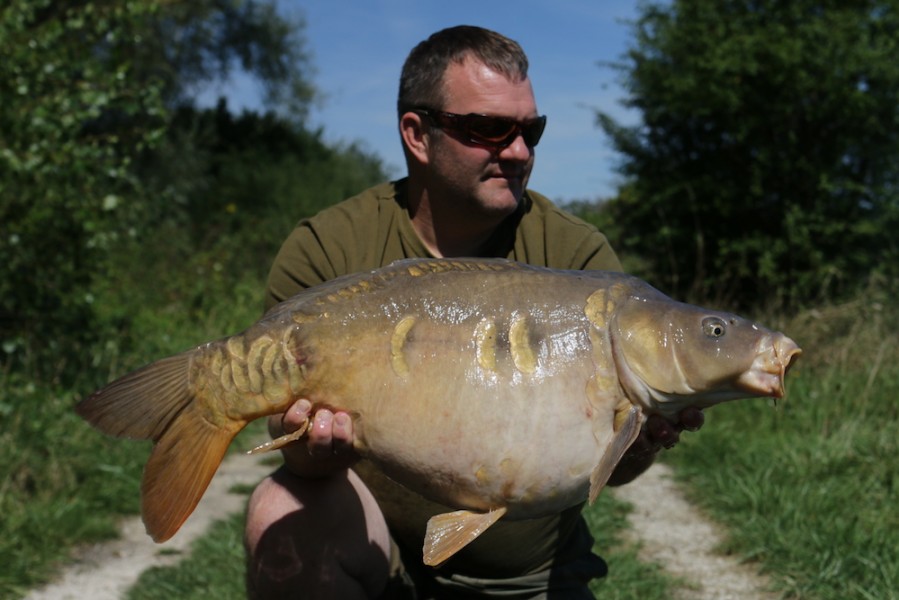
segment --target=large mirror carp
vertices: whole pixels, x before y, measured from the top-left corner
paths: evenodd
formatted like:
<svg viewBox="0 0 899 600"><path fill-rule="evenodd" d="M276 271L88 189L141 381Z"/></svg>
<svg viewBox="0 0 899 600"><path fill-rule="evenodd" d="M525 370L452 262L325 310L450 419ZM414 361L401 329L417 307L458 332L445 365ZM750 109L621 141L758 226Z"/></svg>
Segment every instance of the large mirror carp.
<svg viewBox="0 0 899 600"><path fill-rule="evenodd" d="M790 338L740 317L677 302L636 278L622 273L548 270L499 259L411 259L371 272L346 276L304 291L273 308L244 332L153 363L114 381L81 402L75 410L101 431L115 436L153 440L155 444L142 478L142 514L148 532L157 542L171 538L195 508L235 435L254 419L283 412L298 398L308 398L314 406L346 411L353 416L356 450L393 480L432 501L457 509L431 518L424 543L424 561L432 566L441 564L499 519L528 519L555 513L597 496L649 414L672 418L685 406L706 407L738 398L784 396L784 373L801 350Z"/></svg>

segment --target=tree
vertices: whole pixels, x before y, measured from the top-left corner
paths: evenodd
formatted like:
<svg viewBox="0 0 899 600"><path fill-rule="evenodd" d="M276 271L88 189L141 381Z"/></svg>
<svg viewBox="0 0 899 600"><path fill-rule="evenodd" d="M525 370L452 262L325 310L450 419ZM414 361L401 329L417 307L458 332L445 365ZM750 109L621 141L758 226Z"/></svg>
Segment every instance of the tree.
<svg viewBox="0 0 899 600"><path fill-rule="evenodd" d="M7 0L0 12L0 195L0 365L29 362L40 371L58 371L57 362L81 362L82 345L94 337L91 284L105 270L105 261L121 238L140 233L154 213L175 208L161 205L172 198L150 196L143 181L133 167L163 139L170 108L185 100L202 82L225 76L237 66L252 72L266 84L270 105L299 120L315 93L306 76L308 64L300 34L302 23L289 23L279 18L272 5L245 0L136 0L132 1Z"/></svg>
<svg viewBox="0 0 899 600"><path fill-rule="evenodd" d="M302 19L288 21L278 13L273 0L176 0L162 2L155 18L145 21L146 31L138 47L139 79L146 80L157 78L163 82L164 95L169 106L192 102L193 95L202 90L204 85L216 80L227 80L232 71L239 69L254 76L264 87L266 107L277 111L281 116L301 123L307 115L309 106L318 96L310 78L313 70L303 34L306 24Z"/></svg>
<svg viewBox="0 0 899 600"><path fill-rule="evenodd" d="M669 4L644 3L633 26L634 44L615 67L622 75L628 94L625 104L639 111L642 123L625 127L605 113L598 113L598 123L624 158L619 169L628 182L610 208L618 227L629 234L618 242L624 253L635 252L647 262L650 278L672 293L748 306L763 299L790 306L854 288L880 267L896 263L897 245L891 232L899 209L899 50L899 2L892 0L841 2L834 0L675 0Z"/></svg>

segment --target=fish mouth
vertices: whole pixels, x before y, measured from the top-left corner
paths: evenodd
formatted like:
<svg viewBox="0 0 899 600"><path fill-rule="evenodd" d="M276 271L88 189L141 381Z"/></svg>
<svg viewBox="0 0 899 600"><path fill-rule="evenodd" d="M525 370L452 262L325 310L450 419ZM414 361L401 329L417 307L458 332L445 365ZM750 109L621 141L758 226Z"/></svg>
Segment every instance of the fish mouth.
<svg viewBox="0 0 899 600"><path fill-rule="evenodd" d="M801 348L791 339L782 334L774 334L764 338L759 345L758 352L750 368L738 378L737 384L739 388L755 395L779 398L785 397L785 389L784 382L786 373L802 352Z"/></svg>

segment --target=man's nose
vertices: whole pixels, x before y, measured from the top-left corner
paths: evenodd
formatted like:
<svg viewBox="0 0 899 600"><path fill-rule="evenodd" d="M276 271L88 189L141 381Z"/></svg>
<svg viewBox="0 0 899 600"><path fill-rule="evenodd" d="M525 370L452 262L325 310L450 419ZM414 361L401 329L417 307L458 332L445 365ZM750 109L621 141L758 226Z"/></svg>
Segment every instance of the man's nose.
<svg viewBox="0 0 899 600"><path fill-rule="evenodd" d="M502 149L498 154L498 157L503 160L510 160L527 161L534 155L534 148L528 145L525 141L522 134L520 132L514 139L511 144Z"/></svg>

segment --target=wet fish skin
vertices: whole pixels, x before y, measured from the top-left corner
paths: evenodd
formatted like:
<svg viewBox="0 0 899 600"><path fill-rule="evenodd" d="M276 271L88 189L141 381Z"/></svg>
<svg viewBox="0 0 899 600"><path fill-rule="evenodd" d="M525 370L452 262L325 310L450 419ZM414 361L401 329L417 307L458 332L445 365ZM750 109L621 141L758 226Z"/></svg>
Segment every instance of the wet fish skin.
<svg viewBox="0 0 899 600"><path fill-rule="evenodd" d="M426 540L425 562L439 565L499 518L530 518L558 511L597 495L649 414L675 415L686 406L704 407L740 397L784 395L783 376L800 349L791 339L736 316L678 303L636 278L619 273L559 271L488 259L402 261L375 272L344 277L305 291L279 305L244 332L156 362L109 384L77 405L77 412L106 434L155 440L142 485L142 512L149 534L159 542L172 536L195 507L234 436L251 420L284 411L298 398L308 398L314 405L353 414L356 450L393 479L429 499L462 511L435 518Z"/></svg>

